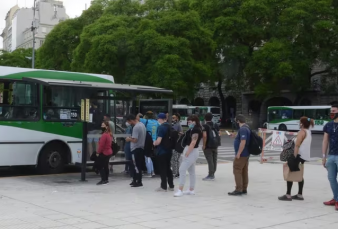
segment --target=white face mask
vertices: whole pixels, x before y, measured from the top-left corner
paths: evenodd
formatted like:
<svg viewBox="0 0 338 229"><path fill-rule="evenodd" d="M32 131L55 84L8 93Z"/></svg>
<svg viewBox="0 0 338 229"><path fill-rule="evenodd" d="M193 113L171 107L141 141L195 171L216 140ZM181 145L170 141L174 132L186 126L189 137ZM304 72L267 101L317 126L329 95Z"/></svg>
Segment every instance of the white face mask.
<svg viewBox="0 0 338 229"><path fill-rule="evenodd" d="M130 125L127 121L125 124L128 128Z"/></svg>

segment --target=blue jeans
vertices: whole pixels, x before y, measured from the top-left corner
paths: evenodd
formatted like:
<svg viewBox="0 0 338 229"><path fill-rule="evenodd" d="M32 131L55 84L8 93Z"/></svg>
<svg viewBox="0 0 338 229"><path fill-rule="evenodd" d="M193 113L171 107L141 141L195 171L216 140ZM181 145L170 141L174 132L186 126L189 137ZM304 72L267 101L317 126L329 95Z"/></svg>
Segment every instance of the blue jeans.
<svg viewBox="0 0 338 229"><path fill-rule="evenodd" d="M145 160L147 169L147 173L150 174L152 174L154 171L153 163L151 158L150 157L146 157L145 155Z"/></svg>
<svg viewBox="0 0 338 229"><path fill-rule="evenodd" d="M326 166L326 167L328 171L328 178L334 197L335 200L338 201L338 183L337 179L338 169L338 155L329 155L327 159Z"/></svg>

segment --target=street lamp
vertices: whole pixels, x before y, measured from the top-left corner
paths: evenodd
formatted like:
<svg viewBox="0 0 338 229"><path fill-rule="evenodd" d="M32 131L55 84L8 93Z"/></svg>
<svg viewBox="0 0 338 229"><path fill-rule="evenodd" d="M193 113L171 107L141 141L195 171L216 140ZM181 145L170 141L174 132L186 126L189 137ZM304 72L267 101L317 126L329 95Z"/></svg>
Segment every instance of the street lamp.
<svg viewBox="0 0 338 229"><path fill-rule="evenodd" d="M32 58L32 67L34 70L35 66L35 38L36 22L35 18L36 8L36 0L34 0L33 13L33 18L31 30L33 34L33 43Z"/></svg>

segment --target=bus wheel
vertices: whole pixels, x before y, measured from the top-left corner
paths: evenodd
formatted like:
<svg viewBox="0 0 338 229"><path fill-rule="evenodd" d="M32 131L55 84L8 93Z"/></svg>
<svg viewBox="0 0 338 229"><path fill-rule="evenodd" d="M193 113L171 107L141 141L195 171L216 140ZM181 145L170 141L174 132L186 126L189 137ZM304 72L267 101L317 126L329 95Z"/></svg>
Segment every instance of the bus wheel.
<svg viewBox="0 0 338 229"><path fill-rule="evenodd" d="M287 131L287 128L285 124L281 124L281 126L280 124L278 130L283 131Z"/></svg>
<svg viewBox="0 0 338 229"><path fill-rule="evenodd" d="M38 166L38 171L42 174L54 174L63 172L66 158L65 157L65 151L62 146L63 145L53 143L45 146L42 150L39 157Z"/></svg>

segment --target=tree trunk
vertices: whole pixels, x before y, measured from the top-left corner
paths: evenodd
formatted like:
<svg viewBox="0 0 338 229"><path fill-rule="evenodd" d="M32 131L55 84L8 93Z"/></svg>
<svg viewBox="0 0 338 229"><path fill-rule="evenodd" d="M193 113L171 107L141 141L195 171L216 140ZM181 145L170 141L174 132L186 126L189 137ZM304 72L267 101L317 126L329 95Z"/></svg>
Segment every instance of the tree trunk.
<svg viewBox="0 0 338 229"><path fill-rule="evenodd" d="M226 121L227 113L226 104L224 95L222 91L222 76L219 76L218 84L217 87L219 95L221 102L222 111L221 126L225 126L226 125Z"/></svg>

